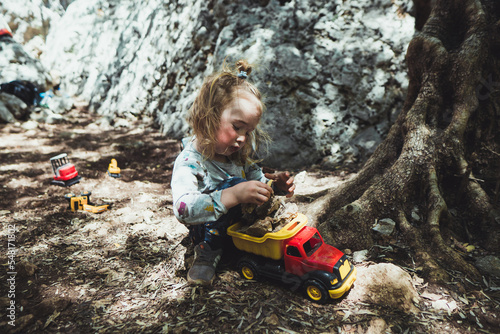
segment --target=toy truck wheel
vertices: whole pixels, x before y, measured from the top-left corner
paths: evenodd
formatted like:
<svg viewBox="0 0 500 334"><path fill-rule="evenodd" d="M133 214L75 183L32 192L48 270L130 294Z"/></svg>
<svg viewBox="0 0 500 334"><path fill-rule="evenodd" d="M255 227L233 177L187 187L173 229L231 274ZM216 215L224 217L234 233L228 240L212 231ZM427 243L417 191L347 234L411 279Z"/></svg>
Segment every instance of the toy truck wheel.
<svg viewBox="0 0 500 334"><path fill-rule="evenodd" d="M89 197L91 195L91 191L82 191L81 194L81 196L85 196Z"/></svg>
<svg viewBox="0 0 500 334"><path fill-rule="evenodd" d="M249 261L243 261L239 263L238 267L240 275L244 278L248 280L257 280L259 275L254 264Z"/></svg>
<svg viewBox="0 0 500 334"><path fill-rule="evenodd" d="M328 293L325 287L319 282L315 280L309 280L305 282L304 286L304 290L307 298L314 302L320 303L321 304L325 303L328 299Z"/></svg>

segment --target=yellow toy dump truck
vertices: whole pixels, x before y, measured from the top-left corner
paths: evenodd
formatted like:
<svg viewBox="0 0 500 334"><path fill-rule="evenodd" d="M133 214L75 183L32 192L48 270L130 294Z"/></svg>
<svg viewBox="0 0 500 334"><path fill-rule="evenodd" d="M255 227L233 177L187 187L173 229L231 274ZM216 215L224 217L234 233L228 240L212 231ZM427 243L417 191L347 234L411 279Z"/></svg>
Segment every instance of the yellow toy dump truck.
<svg viewBox="0 0 500 334"><path fill-rule="evenodd" d="M306 226L307 218L304 214L298 214L294 219L277 232L268 233L261 237L255 237L239 232L242 224L238 223L228 227L227 234L231 237L236 247L245 253L237 262L238 269L242 277L250 280L265 277L280 281L295 289L302 288L307 298L315 302L324 303L330 298L334 299L342 297L352 286L356 279L356 269L341 251L334 247L324 243L323 239L316 228Z"/></svg>

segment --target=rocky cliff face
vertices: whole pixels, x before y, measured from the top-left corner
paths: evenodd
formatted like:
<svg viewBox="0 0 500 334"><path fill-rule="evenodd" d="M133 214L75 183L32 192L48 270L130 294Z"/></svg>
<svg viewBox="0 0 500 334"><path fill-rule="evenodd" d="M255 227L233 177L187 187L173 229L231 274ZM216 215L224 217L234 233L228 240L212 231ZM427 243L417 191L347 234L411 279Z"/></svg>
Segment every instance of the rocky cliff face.
<svg viewBox="0 0 500 334"><path fill-rule="evenodd" d="M126 126L131 119L154 120L165 134L177 138L185 136L189 131L184 118L204 77L221 66L223 61L233 62L240 58L245 58L258 66L251 77L265 95L268 109L261 124L274 138L265 164L282 168L297 168L317 163L330 167L346 162L365 159L381 140L401 107L407 84L404 55L413 32L414 21L405 8L403 0L305 0L301 1L271 0L252 1L202 0L181 1L139 0L78 0L51 6L56 14L50 22L44 46L39 58L46 68L61 73L63 91L90 102L91 109L104 116L111 124Z"/></svg>

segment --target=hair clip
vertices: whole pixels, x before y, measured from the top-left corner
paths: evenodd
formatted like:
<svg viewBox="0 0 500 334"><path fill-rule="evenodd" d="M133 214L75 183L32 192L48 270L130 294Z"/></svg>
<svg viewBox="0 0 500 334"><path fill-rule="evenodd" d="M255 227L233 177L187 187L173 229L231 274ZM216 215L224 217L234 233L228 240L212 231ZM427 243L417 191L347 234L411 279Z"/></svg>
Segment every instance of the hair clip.
<svg viewBox="0 0 500 334"><path fill-rule="evenodd" d="M238 78L247 79L248 77L247 72L243 71L240 71L237 75Z"/></svg>

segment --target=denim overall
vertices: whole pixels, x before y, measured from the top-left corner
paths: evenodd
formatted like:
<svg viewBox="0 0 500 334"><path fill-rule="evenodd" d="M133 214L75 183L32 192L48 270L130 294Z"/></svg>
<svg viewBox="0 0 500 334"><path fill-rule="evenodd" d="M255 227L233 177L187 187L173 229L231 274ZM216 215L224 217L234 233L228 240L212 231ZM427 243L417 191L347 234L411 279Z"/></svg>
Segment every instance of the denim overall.
<svg viewBox="0 0 500 334"><path fill-rule="evenodd" d="M221 249L230 240L227 236L226 229L242 216L241 205L238 205L228 210L226 214L222 215L217 221L188 226L189 231L189 235L194 244L197 245L204 241L208 243L212 250ZM233 177L222 182L215 190L221 190L229 188L247 180L239 177Z"/></svg>

